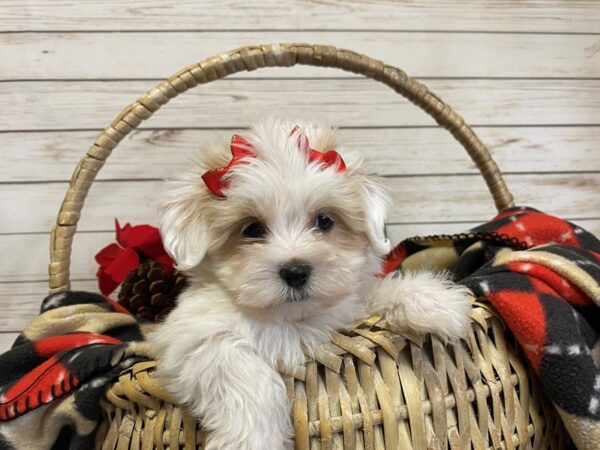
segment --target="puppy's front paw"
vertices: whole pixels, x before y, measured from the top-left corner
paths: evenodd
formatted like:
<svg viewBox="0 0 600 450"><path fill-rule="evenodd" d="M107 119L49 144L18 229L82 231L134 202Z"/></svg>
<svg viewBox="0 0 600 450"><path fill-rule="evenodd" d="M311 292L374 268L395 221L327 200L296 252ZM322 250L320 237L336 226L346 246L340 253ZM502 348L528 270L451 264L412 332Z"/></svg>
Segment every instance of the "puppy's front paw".
<svg viewBox="0 0 600 450"><path fill-rule="evenodd" d="M448 273L435 273L423 271L410 273L396 273L388 275L377 288L372 300L372 306L375 312L383 315L391 326L400 329L407 329L422 333L434 333L446 338L463 338L466 334L470 323L471 303L469 299L470 291L464 286L456 284L450 280Z"/></svg>

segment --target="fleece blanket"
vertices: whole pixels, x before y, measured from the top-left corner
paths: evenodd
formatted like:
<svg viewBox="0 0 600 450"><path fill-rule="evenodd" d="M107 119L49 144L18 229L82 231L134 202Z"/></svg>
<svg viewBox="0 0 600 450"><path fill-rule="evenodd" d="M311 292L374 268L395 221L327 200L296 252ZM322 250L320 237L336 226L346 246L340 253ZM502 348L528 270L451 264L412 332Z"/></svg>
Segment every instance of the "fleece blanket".
<svg viewBox="0 0 600 450"><path fill-rule="evenodd" d="M98 294L86 292L67 292L49 296L43 300L40 313L17 339L9 351L0 356L0 450L84 450L93 449L96 428L101 418L100 401L108 384L117 378L120 372L138 362L149 359L149 353L143 337L149 324L140 323L117 303Z"/></svg>
<svg viewBox="0 0 600 450"><path fill-rule="evenodd" d="M483 301L488 301L499 313L522 347L529 362L538 374L546 394L557 408L571 437L580 450L600 449L600 241L578 226L529 208L513 208L502 213L489 222L463 234L411 238L400 243L385 259L384 272L416 270L423 267L451 270L457 281L466 285ZM143 338L151 324L139 322L116 303L101 295L83 292L69 292L49 296L43 301L40 314L24 331L9 351L0 357L0 449L88 449L94 447L94 433L100 419L99 403L107 386L123 370L137 362L151 357Z"/></svg>
<svg viewBox="0 0 600 450"><path fill-rule="evenodd" d="M456 280L470 288L477 297L492 304L515 336L540 380L545 393L555 405L573 441L580 450L600 450L600 241L587 231L573 224L530 208L519 207L504 211L491 221L463 234L411 238L398 245L387 258L384 270L415 270L424 266L452 271Z"/></svg>

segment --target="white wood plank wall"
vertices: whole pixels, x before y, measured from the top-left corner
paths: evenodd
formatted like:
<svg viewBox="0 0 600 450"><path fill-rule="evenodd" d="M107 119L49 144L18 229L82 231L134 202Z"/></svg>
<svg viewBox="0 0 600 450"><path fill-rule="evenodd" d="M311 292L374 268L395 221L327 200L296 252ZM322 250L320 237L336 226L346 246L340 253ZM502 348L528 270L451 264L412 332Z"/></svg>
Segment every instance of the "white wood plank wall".
<svg viewBox="0 0 600 450"><path fill-rule="evenodd" d="M600 234L600 3L596 0L398 0L353 1L203 0L72 0L0 0L0 329L0 351L5 349L36 312L46 289L48 234L74 165L98 132L126 105L159 80L186 65L237 46L273 42L315 42L347 47L398 66L428 85L461 113L487 143L504 172L518 203L530 205L571 219ZM483 184L461 147L444 131L437 129L427 116L376 82L328 69L303 67L254 72L197 88L173 102L124 141L101 172L86 205L74 249L72 273L75 288L95 289L93 253L113 239L113 220L156 223L153 201L161 187L160 179L185 164L185 158L202 141L249 124L253 119L275 111L315 118L339 125L350 146L368 154L375 169L387 177L396 203L389 230L395 242L408 235L461 231L492 216L494 210Z"/></svg>

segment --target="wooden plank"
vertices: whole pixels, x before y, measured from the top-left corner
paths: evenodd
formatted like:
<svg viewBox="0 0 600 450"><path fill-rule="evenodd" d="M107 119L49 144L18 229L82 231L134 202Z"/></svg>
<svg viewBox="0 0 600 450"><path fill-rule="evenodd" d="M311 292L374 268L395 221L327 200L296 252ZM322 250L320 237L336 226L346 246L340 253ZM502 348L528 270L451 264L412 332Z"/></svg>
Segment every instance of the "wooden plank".
<svg viewBox="0 0 600 450"><path fill-rule="evenodd" d="M482 179L477 175L457 175L453 176L411 176L390 178L386 181L395 206L389 220L396 223L421 222L446 222L480 220L488 220L494 213L493 205ZM506 180L519 204L530 205L554 214L575 219L600 216L600 178L597 173L545 174L507 175ZM110 181L94 183L82 214L78 229L85 231L110 229L116 216L123 222L142 223L157 223L157 200L164 194L165 184L161 181ZM62 183L44 184L10 184L2 186L0 209L3 213L3 219L0 223L0 233L46 232L50 230L62 199L66 191L66 184Z"/></svg>
<svg viewBox="0 0 600 450"><path fill-rule="evenodd" d="M381 84L365 79L244 80L220 80L213 85L191 90L171 103L142 126L155 128L224 127L244 126L276 111L278 115L333 122L339 126L432 126L432 119ZM472 125L600 124L600 80L453 80L427 80L428 86L465 117L466 121ZM0 96L11 108L0 108L0 131L68 129L96 129L108 125L120 110L152 86L153 82L143 81L82 82L48 81L44 82L8 82L0 84Z"/></svg>
<svg viewBox="0 0 600 450"><path fill-rule="evenodd" d="M488 146L503 172L516 173L571 171L600 171L600 153L597 146L600 141L600 126L594 127L478 127L475 131ZM476 173L476 169L462 148L447 131L440 128L387 128L381 129L341 129L340 133L346 149L363 153L374 172L384 175L443 174L452 173ZM79 160L97 136L97 131L15 132L0 133L0 182L49 181L66 181ZM161 178L185 165L189 157L201 148L202 144L220 139L228 139L233 131L187 129L183 130L139 130L129 136L112 155L98 176L98 180Z"/></svg>
<svg viewBox="0 0 600 450"><path fill-rule="evenodd" d="M0 0L0 31L49 30L222 30L226 31L243 29L258 30L278 29L283 30L346 30L351 29L374 30L386 29L401 30L450 30L568 32L597 33L600 13L595 0L574 0L549 2L542 0L505 0L501 1L475 0L456 2L446 0L392 1L387 0L342 2L325 2L318 0L303 0L292 4L275 0L249 0L242 2L235 0L211 1L181 0L174 2L159 0L130 0L125 4L118 0L86 0L57 2L53 0Z"/></svg>
<svg viewBox="0 0 600 450"><path fill-rule="evenodd" d="M47 282L28 282L24 283L0 283L0 307L2 314L0 317L0 331L4 332L8 331L13 332L21 331L39 312L41 303L48 293L48 289ZM0 345L2 345L2 334L0 334Z"/></svg>
<svg viewBox="0 0 600 450"><path fill-rule="evenodd" d="M39 313L41 303L48 293L48 285L46 281L40 281L36 282L12 283L0 283L0 311L2 311L2 315L0 315L0 353L2 350L2 337L5 331L14 332L18 332L25 328L30 321ZM90 280L74 281L72 286L73 290L84 290L92 292L98 292L96 279Z"/></svg>
<svg viewBox="0 0 600 450"><path fill-rule="evenodd" d="M530 77L577 78L596 77L600 74L599 36L593 35L565 35L396 32L350 32L336 33L311 31L313 32L169 32L165 33L145 32L123 34L117 33L34 33L0 34L0 60L8 62L0 66L0 80L71 79L115 79L166 78L180 69L200 60L240 46L282 42L323 42L343 48L348 48L399 67L414 77ZM300 65L290 70L281 68L241 74L235 76L266 77L356 77L353 73Z"/></svg>
<svg viewBox="0 0 600 450"><path fill-rule="evenodd" d="M13 343L16 339L18 335L18 333L12 332L8 333L2 332L0 332L0 354L5 352L9 350Z"/></svg>
<svg viewBox="0 0 600 450"><path fill-rule="evenodd" d="M18 292L28 292L23 285L34 285L41 282L46 290L48 253L47 249L49 238L49 234L33 234L11 235L0 235L0 246L4 254L9 254L13 257L0 260L0 311L4 310L1 303L3 298L1 283L8 283L15 284ZM94 255L102 248L110 243L114 242L115 237L114 230L84 233L77 233L74 244L71 266L71 278L77 283L83 282L88 279L94 279L98 266L94 259ZM450 234L463 232L481 223L476 221L453 223L423 223L391 224L387 225L387 232L392 242L397 243L406 238L417 235ZM600 219L581 219L574 222L600 237ZM34 291L37 298L46 291L38 289ZM14 302L8 294L6 302ZM4 293L11 294L5 287ZM0 317L0 330L3 324Z"/></svg>
<svg viewBox="0 0 600 450"><path fill-rule="evenodd" d="M34 234L0 235L0 248L4 254L8 254L12 257L0 262L0 282L34 282L47 280L47 267L49 260L49 234ZM71 262L71 279L76 280L94 278L98 266L94 259L94 255L102 248L115 241L115 231L110 231L87 233L78 233L75 240Z"/></svg>

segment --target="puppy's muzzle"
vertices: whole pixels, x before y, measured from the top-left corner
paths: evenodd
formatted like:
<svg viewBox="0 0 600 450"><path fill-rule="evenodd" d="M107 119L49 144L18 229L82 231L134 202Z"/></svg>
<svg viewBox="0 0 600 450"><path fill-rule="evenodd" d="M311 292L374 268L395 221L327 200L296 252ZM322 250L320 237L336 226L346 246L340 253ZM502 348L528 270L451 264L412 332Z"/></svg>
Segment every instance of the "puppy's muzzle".
<svg viewBox="0 0 600 450"><path fill-rule="evenodd" d="M306 285L310 277L313 268L308 264L297 260L291 260L290 262L282 266L279 272L280 276L285 282L289 286L293 288L300 288Z"/></svg>

